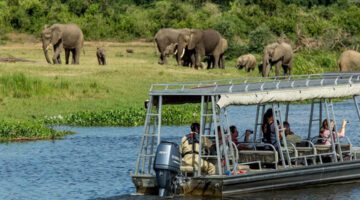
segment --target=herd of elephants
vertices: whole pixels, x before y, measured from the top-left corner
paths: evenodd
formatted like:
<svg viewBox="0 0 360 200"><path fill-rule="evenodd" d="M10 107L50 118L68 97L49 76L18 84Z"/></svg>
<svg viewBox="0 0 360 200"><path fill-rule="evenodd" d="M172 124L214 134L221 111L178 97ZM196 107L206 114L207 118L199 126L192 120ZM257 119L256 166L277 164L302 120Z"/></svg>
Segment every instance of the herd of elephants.
<svg viewBox="0 0 360 200"><path fill-rule="evenodd" d="M158 31L155 35L154 40L160 53L159 64L165 64L167 61L166 57L173 55L176 59L178 65L196 68L202 67L202 61L206 60L208 69L213 68L225 68L224 55L228 47L228 42L218 31L211 29L202 30L198 29L190 29L186 28L182 29L164 28ZM69 65L70 52L72 55L72 64L79 64L80 52L84 43L84 37L80 28L74 24L55 24L49 27L45 26L41 36L45 57L48 63L51 63L48 53L48 49L52 46L54 50L54 54L52 60L54 64L61 64L60 54L63 48L65 51L65 62ZM272 66L275 66L275 72L276 76L280 76L280 67L282 67L284 75L291 75L294 53L291 45L283 41L279 41L266 45L264 48L262 63L258 64L254 55L250 54L241 55L237 60L236 67L248 71L254 70L257 65L258 69L263 76L268 76ZM338 59L339 70L344 72L349 71L360 71L360 53L353 50L345 50ZM97 56L99 65L106 65L106 57L104 48L97 48L96 56Z"/></svg>

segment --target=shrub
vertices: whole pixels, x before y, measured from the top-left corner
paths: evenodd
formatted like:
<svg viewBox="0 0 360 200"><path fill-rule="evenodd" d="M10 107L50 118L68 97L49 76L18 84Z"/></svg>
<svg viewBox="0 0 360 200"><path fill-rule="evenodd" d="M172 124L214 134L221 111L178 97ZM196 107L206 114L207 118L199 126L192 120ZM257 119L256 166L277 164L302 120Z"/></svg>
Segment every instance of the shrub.
<svg viewBox="0 0 360 200"><path fill-rule="evenodd" d="M263 24L257 28L249 34L249 51L251 52L255 52L259 53L263 51L264 47L265 46L275 40L275 36L274 35L270 30L268 26L264 24Z"/></svg>

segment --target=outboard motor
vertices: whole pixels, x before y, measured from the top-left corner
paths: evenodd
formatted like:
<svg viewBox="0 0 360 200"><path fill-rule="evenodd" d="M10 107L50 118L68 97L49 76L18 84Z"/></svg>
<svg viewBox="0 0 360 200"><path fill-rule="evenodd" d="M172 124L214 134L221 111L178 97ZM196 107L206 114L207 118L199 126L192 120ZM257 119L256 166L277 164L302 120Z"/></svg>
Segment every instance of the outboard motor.
<svg viewBox="0 0 360 200"><path fill-rule="evenodd" d="M175 187L175 183L174 185L176 175L180 172L180 154L178 145L176 143L164 141L161 141L157 148L154 165L154 169L156 173L156 177L159 190L159 197L167 196L171 195Z"/></svg>

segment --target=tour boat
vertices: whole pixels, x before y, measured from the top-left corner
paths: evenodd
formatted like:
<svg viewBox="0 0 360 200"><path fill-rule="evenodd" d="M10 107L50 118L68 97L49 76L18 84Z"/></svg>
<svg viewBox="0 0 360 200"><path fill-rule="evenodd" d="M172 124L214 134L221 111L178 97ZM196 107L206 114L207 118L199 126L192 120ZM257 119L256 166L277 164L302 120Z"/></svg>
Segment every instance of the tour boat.
<svg viewBox="0 0 360 200"><path fill-rule="evenodd" d="M146 103L147 110L143 135L139 145L139 152L135 168L131 175L137 194L145 195L149 194L162 196L185 195L214 196L223 197L255 192L308 185L355 181L360 179L360 160L357 155L358 148L352 146L351 141L346 137L341 138L331 131L331 145L325 145L320 142L319 132L311 130L315 123L319 128L325 118L329 125L331 120L336 123L332 99L339 98L353 98L354 106L354 111L360 119L360 113L356 97L360 95L360 73L328 73L285 77L265 78L256 78L210 81L191 83L152 84L149 94L149 99ZM195 104L200 105L199 121L200 125L199 142L200 149L198 164L201 158L214 164L216 168L216 175L208 175L195 166L182 166L181 157L179 150L180 138L177 144L161 139L165 135L172 133L162 132L162 105L178 105L180 104ZM282 123L275 126L276 146L262 141L263 134L260 127L266 109L272 108L274 122L282 122L288 118L291 104L308 103L310 110L307 138L294 144L286 139ZM228 117L228 109L238 106L250 106L256 106L254 128L254 133L251 143L251 149L239 150L226 134L230 132ZM208 154L202 149L205 136L213 141L215 150L212 154ZM222 131L218 134L218 125ZM281 113L281 108L286 111Z"/></svg>

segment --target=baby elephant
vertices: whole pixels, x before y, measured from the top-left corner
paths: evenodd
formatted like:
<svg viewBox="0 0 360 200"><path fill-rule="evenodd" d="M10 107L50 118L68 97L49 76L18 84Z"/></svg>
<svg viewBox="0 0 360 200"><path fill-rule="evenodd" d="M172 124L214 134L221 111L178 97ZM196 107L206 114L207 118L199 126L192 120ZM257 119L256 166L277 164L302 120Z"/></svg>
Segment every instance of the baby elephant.
<svg viewBox="0 0 360 200"><path fill-rule="evenodd" d="M250 72L250 70L254 70L256 65L256 60L255 56L254 56L251 54L248 54L240 56L237 60L236 66L235 67L239 69L245 68L245 71Z"/></svg>
<svg viewBox="0 0 360 200"><path fill-rule="evenodd" d="M103 48L97 47L96 55L98 60L98 64L101 65L106 65L106 58L105 49Z"/></svg>

